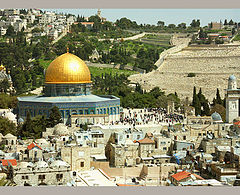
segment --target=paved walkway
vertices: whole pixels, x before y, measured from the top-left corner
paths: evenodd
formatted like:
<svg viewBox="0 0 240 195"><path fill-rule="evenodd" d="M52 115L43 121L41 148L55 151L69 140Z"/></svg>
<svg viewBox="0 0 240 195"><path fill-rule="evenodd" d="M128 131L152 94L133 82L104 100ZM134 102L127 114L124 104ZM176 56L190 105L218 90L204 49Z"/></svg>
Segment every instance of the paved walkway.
<svg viewBox="0 0 240 195"><path fill-rule="evenodd" d="M52 44L55 44L57 42L66 35L67 35L67 30L64 30L64 31L58 38L53 41L52 40Z"/></svg>
<svg viewBox="0 0 240 195"><path fill-rule="evenodd" d="M129 40L135 40L143 37L143 35L144 37L146 33L144 32L142 33L141 33L137 35L135 35L131 37L122 38L112 39L98 39L98 41L102 41L109 40L112 42L115 40L119 40L123 39L124 41Z"/></svg>

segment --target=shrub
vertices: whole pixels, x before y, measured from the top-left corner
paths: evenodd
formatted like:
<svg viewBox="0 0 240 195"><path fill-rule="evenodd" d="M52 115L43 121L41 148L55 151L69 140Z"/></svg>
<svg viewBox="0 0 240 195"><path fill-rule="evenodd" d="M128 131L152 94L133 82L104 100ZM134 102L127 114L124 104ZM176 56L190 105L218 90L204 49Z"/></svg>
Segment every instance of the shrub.
<svg viewBox="0 0 240 195"><path fill-rule="evenodd" d="M197 75L194 73L188 73L187 77L195 77Z"/></svg>

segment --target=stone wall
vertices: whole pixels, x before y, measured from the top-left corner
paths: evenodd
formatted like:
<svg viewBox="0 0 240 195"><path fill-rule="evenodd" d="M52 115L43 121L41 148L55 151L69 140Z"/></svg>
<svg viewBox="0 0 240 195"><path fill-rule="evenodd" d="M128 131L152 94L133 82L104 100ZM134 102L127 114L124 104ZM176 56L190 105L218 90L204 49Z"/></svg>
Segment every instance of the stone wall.
<svg viewBox="0 0 240 195"><path fill-rule="evenodd" d="M112 177L139 177L142 169L142 166L136 167L131 167L119 168L115 168L109 167L109 162L96 162L92 161L91 163L91 167L94 167L96 169L100 168L101 169L109 176Z"/></svg>

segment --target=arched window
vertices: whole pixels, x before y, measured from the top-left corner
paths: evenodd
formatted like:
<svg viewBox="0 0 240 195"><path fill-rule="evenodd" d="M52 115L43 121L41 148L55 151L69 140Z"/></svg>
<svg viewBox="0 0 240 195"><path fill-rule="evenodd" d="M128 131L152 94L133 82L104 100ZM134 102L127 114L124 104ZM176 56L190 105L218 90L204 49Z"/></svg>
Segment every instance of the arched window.
<svg viewBox="0 0 240 195"><path fill-rule="evenodd" d="M14 145L14 141L12 139L11 144L12 145Z"/></svg>
<svg viewBox="0 0 240 195"><path fill-rule="evenodd" d="M5 141L6 145L8 145L8 140Z"/></svg>

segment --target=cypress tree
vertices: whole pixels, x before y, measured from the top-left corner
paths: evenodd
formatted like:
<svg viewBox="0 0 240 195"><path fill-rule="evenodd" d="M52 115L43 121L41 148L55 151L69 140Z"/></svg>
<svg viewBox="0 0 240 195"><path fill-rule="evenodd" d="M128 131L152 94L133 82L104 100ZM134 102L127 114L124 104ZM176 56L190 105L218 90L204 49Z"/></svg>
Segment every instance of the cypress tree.
<svg viewBox="0 0 240 195"><path fill-rule="evenodd" d="M201 115L201 103L197 94L196 93L196 88L194 85L193 94L193 98L192 105L195 109L195 115L198 116L196 115Z"/></svg>
<svg viewBox="0 0 240 195"><path fill-rule="evenodd" d="M53 127L57 124L62 122L62 117L60 112L58 108L59 107L54 106L54 107L50 109L50 115L48 121L48 126Z"/></svg>
<svg viewBox="0 0 240 195"><path fill-rule="evenodd" d="M197 95L196 94L195 103L195 107L194 105L195 109L195 114L196 116L201 115L201 104Z"/></svg>
<svg viewBox="0 0 240 195"><path fill-rule="evenodd" d="M20 130L20 136L25 137L29 137L31 133L33 130L33 125L30 112L28 111L27 110L26 119L21 129Z"/></svg>
<svg viewBox="0 0 240 195"><path fill-rule="evenodd" d="M196 87L194 85L193 94L192 106L195 107L196 101Z"/></svg>
<svg viewBox="0 0 240 195"><path fill-rule="evenodd" d="M217 87L216 100L216 104L218 104L222 105L223 103L223 102L220 96L219 89Z"/></svg>
<svg viewBox="0 0 240 195"><path fill-rule="evenodd" d="M210 110L209 106L207 102L204 102L203 105L203 110L202 115L204 115L209 116L210 114Z"/></svg>
<svg viewBox="0 0 240 195"><path fill-rule="evenodd" d="M228 25L227 19L226 20L225 18L224 25Z"/></svg>

